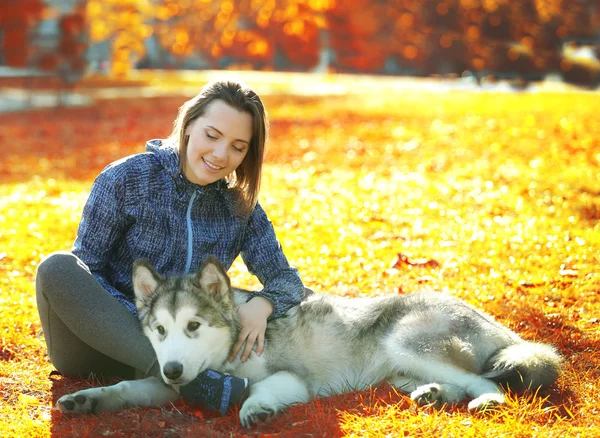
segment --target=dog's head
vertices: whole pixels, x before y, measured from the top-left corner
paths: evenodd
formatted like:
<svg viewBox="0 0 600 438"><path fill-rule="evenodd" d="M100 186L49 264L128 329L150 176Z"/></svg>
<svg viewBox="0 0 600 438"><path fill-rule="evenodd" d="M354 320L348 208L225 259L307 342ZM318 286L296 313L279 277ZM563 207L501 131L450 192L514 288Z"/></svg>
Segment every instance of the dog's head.
<svg viewBox="0 0 600 438"><path fill-rule="evenodd" d="M235 340L236 334L236 325L234 316L233 293L229 278L219 260L211 256L204 261L197 274L165 278L160 275L150 263L144 260L135 260L133 267L133 284L139 316L145 335L150 339L157 356L165 382L179 385L187 383L195 378L201 372L209 368L218 370L224 363Z"/></svg>

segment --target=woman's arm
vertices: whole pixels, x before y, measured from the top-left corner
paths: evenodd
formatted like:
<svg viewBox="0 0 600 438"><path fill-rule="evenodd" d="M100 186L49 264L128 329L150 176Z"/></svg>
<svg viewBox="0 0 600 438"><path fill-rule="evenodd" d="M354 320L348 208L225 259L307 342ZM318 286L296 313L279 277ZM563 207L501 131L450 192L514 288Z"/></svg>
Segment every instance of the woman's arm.
<svg viewBox="0 0 600 438"><path fill-rule="evenodd" d="M276 237L271 223L260 205L257 205L249 220L241 253L243 259L251 273L257 276L265 288L261 291L252 293L248 301L237 308L241 326L239 337L231 352L230 361L234 360L245 342L245 347L239 358L243 362L248 358L255 344L258 356L262 353L264 346L264 337L268 319L282 316L292 307L299 304L304 295L304 287L296 269L290 266Z"/></svg>
<svg viewBox="0 0 600 438"><path fill-rule="evenodd" d="M96 178L87 201L84 207L76 239L73 246L72 252L86 264L92 274L103 287L133 314L138 314L133 301L116 289L107 278L108 261L114 256L114 248L123 241L124 230L126 226L125 207L125 187L118 170L114 166L109 166Z"/></svg>
<svg viewBox="0 0 600 438"><path fill-rule="evenodd" d="M263 290L253 293L250 300L258 296L263 297L272 303L273 311L269 318L275 318L283 316L289 309L299 304L304 296L304 287L297 270L290 266L277 239L272 225L266 214L260 205L257 205L249 220L242 249L241 255L250 272L257 277L263 285Z"/></svg>

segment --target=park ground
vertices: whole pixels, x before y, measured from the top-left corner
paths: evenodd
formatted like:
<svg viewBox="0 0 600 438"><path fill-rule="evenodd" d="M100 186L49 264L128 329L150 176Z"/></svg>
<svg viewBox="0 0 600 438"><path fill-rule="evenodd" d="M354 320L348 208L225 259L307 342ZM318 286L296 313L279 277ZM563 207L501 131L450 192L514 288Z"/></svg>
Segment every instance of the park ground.
<svg viewBox="0 0 600 438"><path fill-rule="evenodd" d="M405 396L386 385L293 407L274 421L249 431L241 428L235 414L218 417L181 402L169 406L82 417L62 416L54 407L57 398L68 392L99 384L97 379L67 379L54 373L46 355L34 298L36 266L46 254L71 247L82 209L95 176L109 162L143 150L145 139L168 136L178 106L218 73L177 75L157 73L129 83L90 83L85 91L73 91L94 100L96 105L38 109L0 114L0 312L2 319L0 350L0 436L295 436L568 437L597 435L600 422L600 185L600 125L597 93L546 88L522 92L468 89L388 78L238 73L262 95L271 117L271 134L261 196L290 262L298 268L306 285L318 291L349 296L370 296L405 293L424 288L461 297L529 339L555 344L565 358L564 371L557 383L544 392L509 397L508 407L483 415L470 415L463 403L437 411L416 408ZM244 287L259 287L238 259L230 271L234 284Z"/></svg>

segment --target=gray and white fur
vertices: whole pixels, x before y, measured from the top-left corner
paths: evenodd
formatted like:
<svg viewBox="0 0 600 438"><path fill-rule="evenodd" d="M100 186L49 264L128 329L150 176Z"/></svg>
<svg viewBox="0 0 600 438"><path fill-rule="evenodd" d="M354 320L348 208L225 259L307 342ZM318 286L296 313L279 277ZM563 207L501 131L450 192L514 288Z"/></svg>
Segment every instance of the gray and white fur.
<svg viewBox="0 0 600 438"><path fill-rule="evenodd" d="M198 273L180 277L162 278L148 262L136 261L133 274L137 305L141 323L156 352L164 381L153 377L135 381L125 381L110 387L88 389L61 397L57 403L63 412L95 412L121 409L131 406L151 406L163 404L178 398L178 386L189 382L207 368L250 379L250 394L239 411L241 424L247 427L273 417L290 405L307 402L314 398L363 389L386 380L411 397L419 405L441 406L469 398L468 409L479 410L505 403L504 386L516 392L550 386L559 376L561 359L555 348L550 345L526 341L485 313L459 299L440 293L419 293L372 298L347 298L330 295L314 295L289 311L284 317L270 321L266 329L264 353L259 356L253 352L248 360L242 363L238 356L231 364L227 359L236 341L240 328L236 307L247 299L244 292L232 289L228 276L217 259L208 257Z"/></svg>

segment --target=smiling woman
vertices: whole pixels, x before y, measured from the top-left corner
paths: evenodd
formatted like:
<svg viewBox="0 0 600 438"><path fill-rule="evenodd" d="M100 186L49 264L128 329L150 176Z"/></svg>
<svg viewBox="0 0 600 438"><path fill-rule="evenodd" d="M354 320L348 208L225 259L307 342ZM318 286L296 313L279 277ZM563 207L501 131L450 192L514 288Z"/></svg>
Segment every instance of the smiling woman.
<svg viewBox="0 0 600 438"><path fill-rule="evenodd" d="M221 100L216 100L207 106L204 116L195 119L185 131L187 141L185 159L183 163L183 167L186 178L193 183L203 186L207 185L234 173L246 157L252 136L252 116L246 112L239 111Z"/></svg>
<svg viewBox="0 0 600 438"><path fill-rule="evenodd" d="M280 317L302 300L305 291L297 271L289 265L265 212L257 202L266 136L267 116L260 98L250 89L238 83L217 81L209 84L199 94L181 107L171 139L147 141L147 153L130 156L107 166L96 179L84 209L72 253L54 253L39 264L36 285L38 308L50 358L54 366L63 374L85 376L91 373L126 376L173 376L173 370L160 369L155 352L138 325L132 283L132 266L136 259L147 259L164 275L188 273L197 269L208 255L216 256L228 269L240 253L250 271L262 282L264 290L249 294L248 300L237 308L241 323L240 337L230 353L232 361L239 353L242 362L248 358L254 348L257 354L262 354L267 319ZM224 414L246 396L248 380L197 370L181 370L187 377L176 382L184 399L201 403Z"/></svg>
<svg viewBox="0 0 600 438"><path fill-rule="evenodd" d="M197 170L202 174L213 169L222 175L236 193L239 201L235 208L242 214L248 214L256 205L260 186L268 126L268 117L262 102L256 93L248 89L246 94L213 84L207 86L199 95L185 103L180 109L169 141L177 147L179 158L179 171L188 178L194 179L200 177L200 185L208 181L213 182L219 179L213 172L209 178L194 174ZM244 156L229 154L229 146ZM237 157L230 160L238 163L237 168L229 163L230 156ZM231 172L220 171L221 167L227 167ZM229 166L224 166L225 160ZM210 151L212 156L207 156Z"/></svg>

